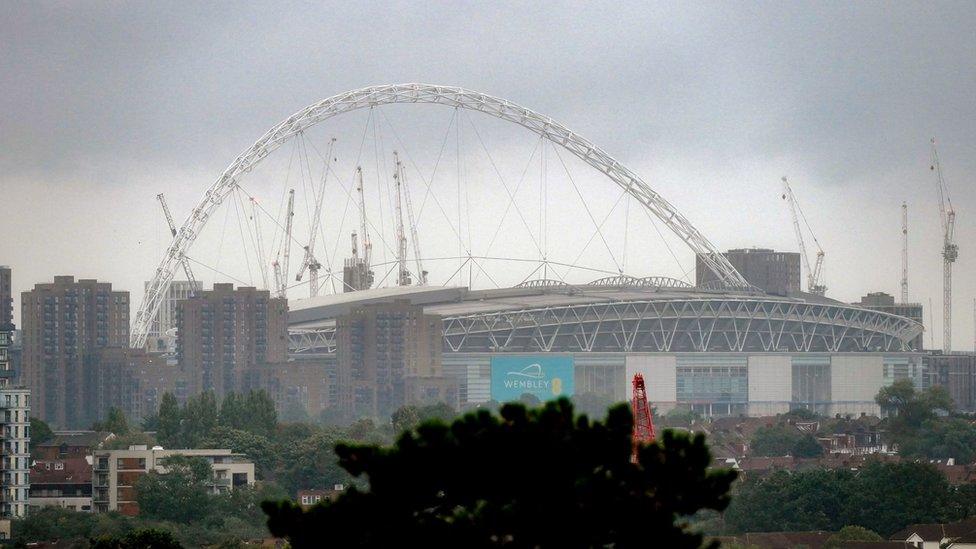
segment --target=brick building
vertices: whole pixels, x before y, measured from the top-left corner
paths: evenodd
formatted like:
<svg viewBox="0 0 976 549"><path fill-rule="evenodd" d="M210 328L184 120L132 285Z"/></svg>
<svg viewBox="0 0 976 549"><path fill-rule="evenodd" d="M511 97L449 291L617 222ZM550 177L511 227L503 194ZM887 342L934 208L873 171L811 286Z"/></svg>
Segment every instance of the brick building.
<svg viewBox="0 0 976 549"><path fill-rule="evenodd" d="M387 417L400 406L412 403L445 402L457 408L457 383L454 378L444 376L442 361L442 344L443 321L440 316L424 314L423 307L399 300L393 303L363 305L338 318L337 341L337 363L340 412L351 417Z"/></svg>
<svg viewBox="0 0 976 549"><path fill-rule="evenodd" d="M177 332L176 353L180 366L189 378L189 393L194 394L205 391L214 391L219 398L229 392L239 392L237 381L242 371L270 363L281 363L287 361L287 299L271 298L268 291L248 287L234 288L232 284L217 283L210 291L197 292L194 296L177 302Z"/></svg>
<svg viewBox="0 0 976 549"><path fill-rule="evenodd" d="M66 428L89 427L97 415L87 394L91 389L93 368L99 349L128 347L129 333L129 293L121 291L113 291L110 283L84 279L76 281L72 276L56 276L53 283L37 284L33 290L22 293L23 377L34 394L34 414L54 426Z"/></svg>

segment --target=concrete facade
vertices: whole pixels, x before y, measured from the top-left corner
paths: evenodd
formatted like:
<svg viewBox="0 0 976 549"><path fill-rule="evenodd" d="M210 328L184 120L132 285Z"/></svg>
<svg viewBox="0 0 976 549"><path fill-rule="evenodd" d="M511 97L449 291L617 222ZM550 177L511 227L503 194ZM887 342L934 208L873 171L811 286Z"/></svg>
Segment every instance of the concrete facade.
<svg viewBox="0 0 976 549"><path fill-rule="evenodd" d="M177 326L177 307L179 302L188 298L203 290L202 282L197 281L193 282L180 280L174 280L170 284L161 304L149 327L147 338L147 348L153 352L161 352L174 353L176 337L173 332ZM144 287L148 288L150 283L146 282Z"/></svg>

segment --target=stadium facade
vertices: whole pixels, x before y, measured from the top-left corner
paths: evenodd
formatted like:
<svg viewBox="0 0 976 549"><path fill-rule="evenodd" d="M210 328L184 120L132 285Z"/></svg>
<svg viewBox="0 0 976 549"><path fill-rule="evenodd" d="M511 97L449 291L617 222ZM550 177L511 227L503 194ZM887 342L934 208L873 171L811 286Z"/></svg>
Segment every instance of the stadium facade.
<svg viewBox="0 0 976 549"><path fill-rule="evenodd" d="M710 286L696 287L668 277L633 278L620 275L577 286L549 280L532 281L507 289L471 290L461 287L405 287L383 288L291 301L289 319L291 354L335 355L337 318L362 304L407 301L443 318L443 368L458 379L461 405L509 398L513 386L541 396L590 393L622 401L629 396L629 380L640 371L648 382L648 397L662 412L680 405L708 415L768 415L805 407L826 414L877 414L876 391L900 378L910 378L920 386L924 378L922 352L914 346L923 327L912 319L808 294L774 296L763 292Z"/></svg>

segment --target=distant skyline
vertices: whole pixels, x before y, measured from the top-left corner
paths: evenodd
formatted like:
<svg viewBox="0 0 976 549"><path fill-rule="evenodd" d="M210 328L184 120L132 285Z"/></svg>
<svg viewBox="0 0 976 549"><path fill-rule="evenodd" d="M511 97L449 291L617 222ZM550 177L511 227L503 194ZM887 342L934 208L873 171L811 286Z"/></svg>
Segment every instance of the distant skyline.
<svg viewBox="0 0 976 549"><path fill-rule="evenodd" d="M0 129L0 263L12 266L14 295L61 274L104 280L132 293L133 315L168 237L154 196L164 190L180 222L224 168L269 128L309 103L373 83L424 82L461 86L508 99L550 116L596 143L644 178L721 249L757 246L796 251L789 215L780 197L780 177L788 175L827 255L825 278L829 296L849 303L874 290L899 296L901 202L908 201L910 216L910 294L934 320L934 345L941 346L942 265L936 182L929 170L929 138L936 137L955 210L960 254L954 270L954 349L973 350L976 247L976 33L976 5L959 1L918 4L865 2L853 4L791 3L682 5L413 3L312 5L288 2L265 6L212 3L190 6L42 3L8 5L0 19ZM19 297L15 297L15 319L20 324Z"/></svg>

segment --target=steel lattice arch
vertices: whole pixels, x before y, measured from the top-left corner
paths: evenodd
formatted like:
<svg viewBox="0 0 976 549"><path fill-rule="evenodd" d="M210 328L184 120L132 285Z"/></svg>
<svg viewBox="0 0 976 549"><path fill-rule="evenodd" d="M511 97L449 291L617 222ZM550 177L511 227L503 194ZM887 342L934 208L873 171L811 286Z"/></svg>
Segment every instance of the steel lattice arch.
<svg viewBox="0 0 976 549"><path fill-rule="evenodd" d="M681 352L832 352L912 352L911 343L922 331L921 325L909 319L821 298L814 300L768 296L750 292L696 288L662 279L654 286L645 279L602 279L588 285L573 286L544 280L523 284L519 288L470 292L463 288L444 290L443 301L426 299L425 310L444 316L444 351L450 353L479 352L497 353L578 352L666 353ZM318 316L313 312L290 328L292 353L329 353L335 351L335 324L328 314Z"/></svg>
<svg viewBox="0 0 976 549"><path fill-rule="evenodd" d="M726 286L749 289L750 284L697 228L671 204L635 173L621 164L596 145L550 118L509 101L482 93L455 87L413 83L375 86L355 90L334 96L308 106L272 128L234 160L208 189L177 232L146 288L144 299L134 317L130 344L134 347L144 347L150 325L162 302L175 274L198 236L217 209L245 176L264 159L294 136L319 123L347 112L390 104L417 103L439 105L479 112L518 125L563 148L596 170L636 200L684 242Z"/></svg>

